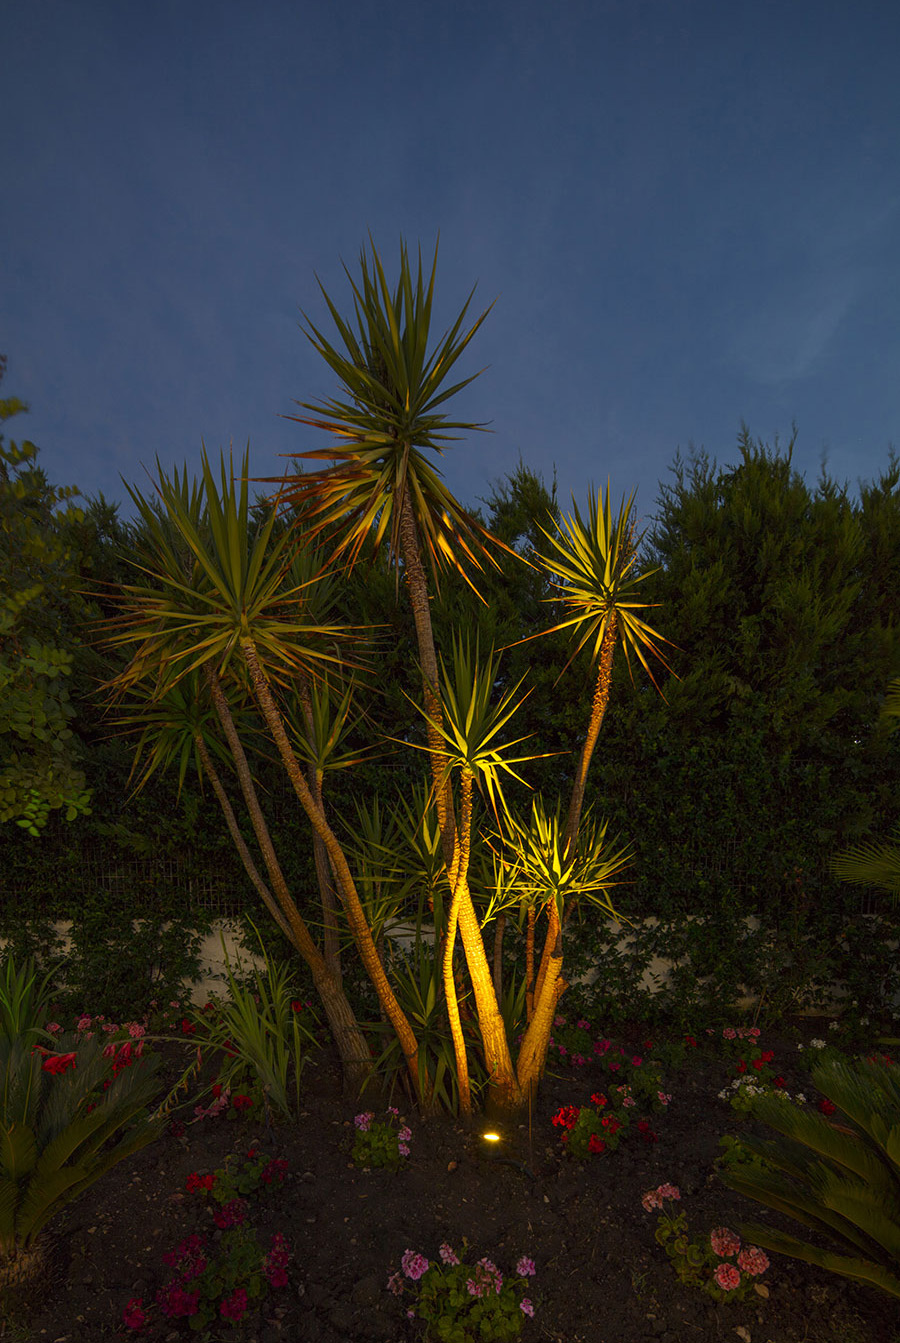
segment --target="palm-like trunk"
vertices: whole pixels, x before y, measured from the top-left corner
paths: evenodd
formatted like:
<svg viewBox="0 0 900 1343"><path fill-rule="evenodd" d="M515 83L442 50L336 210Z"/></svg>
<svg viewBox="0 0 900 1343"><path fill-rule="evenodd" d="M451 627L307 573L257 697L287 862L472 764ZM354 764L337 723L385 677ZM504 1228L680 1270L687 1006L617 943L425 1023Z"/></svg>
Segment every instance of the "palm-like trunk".
<svg viewBox="0 0 900 1343"><path fill-rule="evenodd" d="M555 901L550 901L548 907L548 930L534 997L533 1013L520 1048L517 1063L517 1080L523 1094L534 1096L546 1063L546 1055L559 996L565 986L561 978L563 959L562 929Z"/></svg>
<svg viewBox="0 0 900 1343"><path fill-rule="evenodd" d="M445 864L449 874L455 862L456 829L451 784L446 769L446 758L443 739L434 724L444 722L439 689L439 678L426 575L421 559L418 532L409 496L405 491L400 512L400 533L406 581L415 625L423 683L424 706L427 717L426 730L435 790L435 803L442 840Z"/></svg>
<svg viewBox="0 0 900 1343"><path fill-rule="evenodd" d="M327 967L291 895L278 860L258 798L250 769L223 690L214 673L207 669L206 681L233 758L239 782L269 877L289 928L289 938L309 966L341 1058L346 1090L357 1096L370 1076L371 1060L368 1046L344 992Z"/></svg>
<svg viewBox="0 0 900 1343"><path fill-rule="evenodd" d="M468 887L464 885L459 892L458 925L473 989L488 1074L488 1104L499 1115L515 1110L522 1101L512 1064L505 1028L499 1009L479 924ZM444 720L438 688L438 673L425 572L422 563L417 529L409 495L405 493L400 510L400 535L406 579L417 633L426 713L437 724ZM428 723L428 743L444 857L453 890L459 861L457 833L443 742L439 732Z"/></svg>
<svg viewBox="0 0 900 1343"><path fill-rule="evenodd" d="M493 977L494 989L498 1002L502 1002L503 992L503 945L507 914L501 912L496 916L492 957L493 967Z"/></svg>
<svg viewBox="0 0 900 1343"><path fill-rule="evenodd" d="M517 1072L518 1082L523 1091L533 1093L544 1071L553 1021L559 999L567 986L562 977L563 959L563 929L555 902L550 902L548 909L548 928L536 984L534 1010L519 1053ZM583 808L587 776L610 696L612 667L617 635L617 618L614 610L610 616L601 644L596 682L588 728L572 790L565 834L564 853L568 854L576 842Z"/></svg>
<svg viewBox="0 0 900 1343"><path fill-rule="evenodd" d="M471 1095L465 1041L460 1016L453 966L459 905L463 891L467 886L472 804L472 774L464 770L461 779L460 816L460 828L457 871L448 914L443 952L443 976L447 1009L456 1062L460 1112L466 1121L471 1119Z"/></svg>
<svg viewBox="0 0 900 1343"><path fill-rule="evenodd" d="M347 919L369 978L399 1040L416 1094L426 1110L431 1105L430 1078L423 1083L419 1076L418 1042L407 1018L394 994L377 951L342 848L311 792L288 739L280 713L272 695L268 680L263 672L253 640L245 636L239 642L260 707L296 794L316 833L322 838L335 876Z"/></svg>
<svg viewBox="0 0 900 1343"><path fill-rule="evenodd" d="M527 910L526 937L526 1020L529 1025L533 1017L535 992L534 975L534 958L536 911L535 905L531 903Z"/></svg>
<svg viewBox="0 0 900 1343"><path fill-rule="evenodd" d="M270 914L285 937L299 950L292 929L277 904L256 865L241 832L231 804L211 757L202 734L198 731L194 736L194 741L204 768L209 778L225 818L227 827L249 878Z"/></svg>
<svg viewBox="0 0 900 1343"><path fill-rule="evenodd" d="M617 633L616 612L612 611L601 644L597 675L588 728L573 786L566 828L564 851L568 852L577 835L583 807L586 781L591 761L610 696L613 657L615 649Z"/></svg>
<svg viewBox="0 0 900 1343"><path fill-rule="evenodd" d="M323 945L325 962L339 983L342 976L340 958L340 928L332 873L330 868L324 843L319 835L313 832L313 852L323 916ZM311 745L316 748L314 720L308 684L304 676L300 682L299 696ZM311 761L308 767L308 782L312 793L324 816L323 781L321 773Z"/></svg>

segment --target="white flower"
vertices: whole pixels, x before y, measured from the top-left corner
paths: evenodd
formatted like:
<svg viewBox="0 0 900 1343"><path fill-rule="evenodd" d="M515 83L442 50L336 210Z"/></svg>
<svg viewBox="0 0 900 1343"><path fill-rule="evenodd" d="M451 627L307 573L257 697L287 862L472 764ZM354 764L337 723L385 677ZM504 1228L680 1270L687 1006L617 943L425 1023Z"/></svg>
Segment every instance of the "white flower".
<svg viewBox="0 0 900 1343"><path fill-rule="evenodd" d="M802 1043L798 1043L797 1047L798 1051L802 1051L804 1050L804 1046Z"/></svg>
<svg viewBox="0 0 900 1343"><path fill-rule="evenodd" d="M794 1098L795 1102L800 1105L805 1104L807 1099L804 1094L798 1093Z"/></svg>
<svg viewBox="0 0 900 1343"><path fill-rule="evenodd" d="M826 1047L825 1041L820 1039L812 1039L810 1043L810 1048L823 1049Z"/></svg>
<svg viewBox="0 0 900 1343"><path fill-rule="evenodd" d="M840 1029L839 1022L835 1020L829 1024L829 1031L836 1031Z"/></svg>

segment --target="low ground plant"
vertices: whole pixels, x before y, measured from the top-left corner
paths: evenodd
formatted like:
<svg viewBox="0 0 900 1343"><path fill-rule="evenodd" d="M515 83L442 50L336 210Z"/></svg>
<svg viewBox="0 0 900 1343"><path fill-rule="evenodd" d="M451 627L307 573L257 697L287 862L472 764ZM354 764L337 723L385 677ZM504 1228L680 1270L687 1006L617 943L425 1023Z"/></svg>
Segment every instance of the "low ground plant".
<svg viewBox="0 0 900 1343"><path fill-rule="evenodd" d="M254 969L249 986L241 983L222 943L230 997L224 1000L213 999L181 1025L184 1033L195 1034L202 1048L218 1056L219 1064L216 1084L220 1089L214 1100L226 1091L243 1095L249 1104L242 1103L243 1109L250 1109L254 1103L253 1087L257 1087L268 1118L270 1111L282 1119L289 1119L299 1111L301 1074L318 1042L314 1033L315 1019L308 1004L296 995L289 966L271 961L260 938L260 948L265 962L264 970ZM240 1111L233 1093L230 1107Z"/></svg>
<svg viewBox="0 0 900 1343"><path fill-rule="evenodd" d="M472 1266L465 1262L466 1241L459 1256L447 1242L440 1246L438 1261L431 1262L418 1252L407 1250L402 1257L401 1266L388 1280L388 1289L398 1297L412 1296L413 1304L407 1308L407 1316L425 1321L427 1339L450 1343L498 1343L518 1337L526 1317L534 1316L534 1307L529 1295L529 1280L536 1273L533 1261L523 1254L517 1262L514 1275L506 1278L495 1263L485 1256Z"/></svg>
<svg viewBox="0 0 900 1343"><path fill-rule="evenodd" d="M727 1227L715 1227L707 1237L690 1240L687 1217L683 1211L676 1215L671 1210L672 1203L681 1197L679 1189L668 1182L643 1194L642 1203L645 1211L659 1211L655 1239L665 1250L680 1281L702 1291L718 1302L743 1301L770 1264L768 1258L758 1246L742 1246L740 1238Z"/></svg>
<svg viewBox="0 0 900 1343"><path fill-rule="evenodd" d="M361 1168L387 1168L396 1170L403 1159L409 1156L412 1133L407 1124L401 1120L397 1107L389 1107L385 1114L385 1119L376 1119L374 1112L366 1111L356 1115L354 1121L355 1134L351 1157L355 1165Z"/></svg>
<svg viewBox="0 0 900 1343"><path fill-rule="evenodd" d="M41 1274L44 1262L44 1228L68 1204L97 1181L110 1168L157 1138L165 1125L160 1110L151 1115L150 1107L159 1094L158 1057L141 1051L139 1045L107 1043L102 1034L60 1033L50 1045L35 1044L31 1033L22 1038L0 1035L0 1288L28 1282Z"/></svg>

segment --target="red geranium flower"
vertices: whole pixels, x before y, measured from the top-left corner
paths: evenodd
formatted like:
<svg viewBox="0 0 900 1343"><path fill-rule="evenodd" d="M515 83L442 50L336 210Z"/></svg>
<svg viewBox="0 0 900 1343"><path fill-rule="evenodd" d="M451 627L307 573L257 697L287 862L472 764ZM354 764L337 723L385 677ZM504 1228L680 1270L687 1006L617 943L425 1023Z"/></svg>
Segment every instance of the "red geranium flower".
<svg viewBox="0 0 900 1343"><path fill-rule="evenodd" d="M836 1105L829 1100L823 1097L818 1103L818 1108L823 1115L830 1116L836 1112Z"/></svg>
<svg viewBox="0 0 900 1343"><path fill-rule="evenodd" d="M555 1116L553 1116L551 1121L554 1126L560 1126L570 1130L577 1123L580 1112L579 1107L569 1106L562 1106Z"/></svg>
<svg viewBox="0 0 900 1343"><path fill-rule="evenodd" d="M233 1097L232 1102L234 1108L239 1111L246 1110L252 1107L253 1101L251 1097L243 1094L238 1094Z"/></svg>
<svg viewBox="0 0 900 1343"><path fill-rule="evenodd" d="M202 1189L210 1190L214 1187L216 1178L214 1174L209 1174L201 1176L195 1172L187 1176L186 1187L187 1192L196 1192Z"/></svg>
<svg viewBox="0 0 900 1343"><path fill-rule="evenodd" d="M48 1056L42 1063L42 1070L52 1074L64 1074L71 1065L73 1069L76 1065L76 1052L71 1052L66 1054Z"/></svg>

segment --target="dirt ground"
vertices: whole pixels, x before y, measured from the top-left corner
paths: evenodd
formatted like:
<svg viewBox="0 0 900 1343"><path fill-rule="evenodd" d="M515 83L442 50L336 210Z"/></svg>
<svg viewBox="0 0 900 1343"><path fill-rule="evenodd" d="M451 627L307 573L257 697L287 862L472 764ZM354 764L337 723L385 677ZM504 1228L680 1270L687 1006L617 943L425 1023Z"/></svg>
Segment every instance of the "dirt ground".
<svg viewBox="0 0 900 1343"><path fill-rule="evenodd" d="M238 1323L216 1323L205 1337L255 1343L354 1343L358 1340L410 1340L422 1337L422 1323L407 1320L404 1306L385 1287L407 1248L436 1260L440 1243L469 1244L468 1259L487 1255L509 1271L523 1253L535 1260L534 1319L524 1320L523 1340L577 1343L899 1343L900 1329L896 1301L795 1261L772 1255L765 1298L754 1293L743 1303L719 1304L680 1283L654 1237L655 1219L642 1208L640 1195L666 1181L679 1185L692 1234L768 1216L723 1187L713 1167L722 1133L736 1130L733 1112L717 1095L730 1075L725 1060L699 1052L666 1080L672 1099L665 1113L652 1117L657 1143L639 1142L633 1130L618 1149L580 1162L567 1157L551 1117L564 1105L580 1105L609 1080L596 1061L546 1078L531 1121L504 1135L503 1148L515 1165L489 1154L478 1125L469 1131L447 1116L425 1122L399 1101L412 1133L409 1156L398 1171L357 1169L350 1161L354 1113L374 1105L342 1100L336 1068L323 1056L304 1073L304 1109L296 1122L272 1127L219 1117L171 1127L159 1141L114 1169L56 1220L49 1269L23 1315L5 1317L1 1335L13 1343L84 1343L141 1338L156 1343L196 1337L185 1320L163 1318L152 1302L171 1274L161 1256L193 1231L216 1237L209 1202L185 1189L188 1176L220 1168L227 1156L256 1148L289 1164L279 1193L252 1204L251 1220L265 1246L275 1231L286 1236L292 1254L286 1286L270 1290L261 1306ZM123 1307L140 1297L154 1320L140 1335L122 1326ZM765 1041L786 1077L797 1060L796 1042Z"/></svg>

